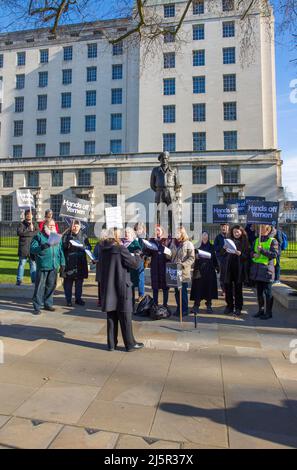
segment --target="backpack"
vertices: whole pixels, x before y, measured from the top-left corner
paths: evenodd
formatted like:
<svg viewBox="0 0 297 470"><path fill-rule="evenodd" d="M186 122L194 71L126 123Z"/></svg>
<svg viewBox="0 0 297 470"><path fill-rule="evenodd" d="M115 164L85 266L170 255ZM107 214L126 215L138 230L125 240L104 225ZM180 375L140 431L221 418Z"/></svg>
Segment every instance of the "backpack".
<svg viewBox="0 0 297 470"><path fill-rule="evenodd" d="M287 235L283 232L282 233L282 237L281 250L283 251L287 249L288 247L288 239Z"/></svg>
<svg viewBox="0 0 297 470"><path fill-rule="evenodd" d="M135 315L142 316L150 316L150 311L153 306L154 306L154 302L151 296L147 295L144 296L144 297L138 305L136 310Z"/></svg>
<svg viewBox="0 0 297 470"><path fill-rule="evenodd" d="M171 315L171 313L166 307L162 306L157 306L154 304L151 309L150 312L150 316L151 320L159 320L169 318Z"/></svg>

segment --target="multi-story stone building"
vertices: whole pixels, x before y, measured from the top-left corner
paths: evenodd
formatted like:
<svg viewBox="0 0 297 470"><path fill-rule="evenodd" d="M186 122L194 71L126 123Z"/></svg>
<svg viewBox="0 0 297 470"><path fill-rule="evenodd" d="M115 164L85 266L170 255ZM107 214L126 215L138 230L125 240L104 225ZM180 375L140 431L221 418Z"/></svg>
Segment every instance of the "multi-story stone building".
<svg viewBox="0 0 297 470"><path fill-rule="evenodd" d="M146 39L139 43L130 39L113 45L105 38L108 33L121 34L131 27L131 18L59 27L55 35L44 29L15 32L0 35L0 173L1 221L19 220L20 215L16 202L15 189L29 187L36 196L37 216L41 218L45 209L51 206L57 217L63 195L67 192L92 201L91 221L96 219L96 206L101 203L116 205L119 197L123 194L128 202L139 202L146 206L155 199L149 185L151 169L158 164L157 155L163 150L170 150L173 165L178 164L184 202L202 202L204 221L212 222L212 205L231 199L252 195L263 195L269 200L282 200L280 153L277 148L275 72L272 14L269 19L258 11L251 16L253 31L252 57L242 60L242 23L232 6L232 1L219 1L217 12L211 8L212 0L199 1L193 3L184 20L179 39L168 33L149 51ZM149 0L147 6L171 25L177 21L186 1Z"/></svg>

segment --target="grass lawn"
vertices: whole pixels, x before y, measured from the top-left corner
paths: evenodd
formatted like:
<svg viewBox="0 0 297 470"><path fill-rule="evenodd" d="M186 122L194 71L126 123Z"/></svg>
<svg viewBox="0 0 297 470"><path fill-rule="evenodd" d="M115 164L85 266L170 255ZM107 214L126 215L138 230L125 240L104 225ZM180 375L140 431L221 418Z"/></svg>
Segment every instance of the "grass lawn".
<svg viewBox="0 0 297 470"><path fill-rule="evenodd" d="M17 248L10 248L0 247L0 283L15 283L18 264ZM282 258L281 263L282 273L285 275L297 275L297 258ZM25 283L30 283L29 267L29 263L27 263L24 280L22 281ZM92 243L93 246L96 243Z"/></svg>
<svg viewBox="0 0 297 470"><path fill-rule="evenodd" d="M18 264L17 248L8 248L0 247L0 283L16 283L16 276ZM29 266L28 262L27 265L23 282L26 283L31 283L30 277Z"/></svg>

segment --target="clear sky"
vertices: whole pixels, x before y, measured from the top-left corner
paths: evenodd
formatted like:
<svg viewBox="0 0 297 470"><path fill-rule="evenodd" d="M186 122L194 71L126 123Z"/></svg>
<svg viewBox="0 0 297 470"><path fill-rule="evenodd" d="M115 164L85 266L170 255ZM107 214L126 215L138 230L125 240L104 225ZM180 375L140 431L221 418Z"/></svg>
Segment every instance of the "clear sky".
<svg viewBox="0 0 297 470"><path fill-rule="evenodd" d="M297 40L295 49L292 44L292 37L288 34L282 36L277 32L275 41L276 51L277 100L278 124L278 146L282 153L282 158L284 162L283 171L283 185L287 190L291 199L297 200ZM84 19L87 21L98 18L98 14L100 10L100 17L112 17L118 14L119 10L115 11L114 4L123 6L122 12L123 16L128 11L123 7L133 0L90 0L90 6ZM29 26L27 19L10 24L10 30L21 29ZM0 30L3 25L10 23L9 18L5 17L5 12L1 5L0 0ZM276 29L278 32L278 23L280 20L276 8ZM295 98L294 97L292 85L296 88ZM69 19L77 22L78 17ZM26 3L26 0L19 0L19 3ZM273 1L277 6L277 1ZM100 3L100 9L97 7Z"/></svg>

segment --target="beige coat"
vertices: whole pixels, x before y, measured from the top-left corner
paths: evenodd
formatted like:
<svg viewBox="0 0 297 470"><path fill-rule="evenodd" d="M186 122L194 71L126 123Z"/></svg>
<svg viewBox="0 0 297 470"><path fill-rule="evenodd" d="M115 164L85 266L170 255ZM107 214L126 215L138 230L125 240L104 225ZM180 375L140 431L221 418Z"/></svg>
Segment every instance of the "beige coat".
<svg viewBox="0 0 297 470"><path fill-rule="evenodd" d="M194 245L189 241L184 242L178 246L176 246L174 241L170 244L170 249L172 253L171 262L174 263L181 263L183 268L183 282L191 282L191 268L195 260L195 252Z"/></svg>

